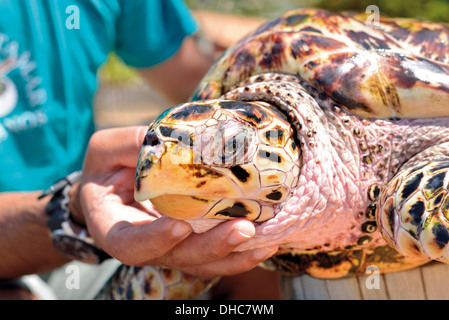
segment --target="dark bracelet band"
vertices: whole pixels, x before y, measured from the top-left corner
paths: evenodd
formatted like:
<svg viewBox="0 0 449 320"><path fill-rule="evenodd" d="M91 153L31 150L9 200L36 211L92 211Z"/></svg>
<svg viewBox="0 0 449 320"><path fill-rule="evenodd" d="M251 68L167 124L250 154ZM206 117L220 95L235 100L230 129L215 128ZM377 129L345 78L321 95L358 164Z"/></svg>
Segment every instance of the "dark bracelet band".
<svg viewBox="0 0 449 320"><path fill-rule="evenodd" d="M48 224L49 234L56 249L69 259L76 260L91 264L98 264L111 257L97 246L94 240L90 237L86 228L78 224L72 219L68 208L70 188L81 178L81 171L73 173L57 182L47 190L42 193L39 197L39 200L47 196L52 195L51 199L47 205L45 210L49 217Z"/></svg>

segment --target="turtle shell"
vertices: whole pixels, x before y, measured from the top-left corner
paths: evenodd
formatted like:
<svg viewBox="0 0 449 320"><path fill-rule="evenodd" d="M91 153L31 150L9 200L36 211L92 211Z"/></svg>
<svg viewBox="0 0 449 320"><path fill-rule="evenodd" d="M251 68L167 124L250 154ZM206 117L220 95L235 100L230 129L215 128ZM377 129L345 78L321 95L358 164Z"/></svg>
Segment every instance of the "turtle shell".
<svg viewBox="0 0 449 320"><path fill-rule="evenodd" d="M448 61L449 25L405 19L380 19L378 28L371 27L366 21L366 15L344 15L316 9L301 9L288 12L282 16L265 24L230 48L208 73L193 96L193 100L218 98L233 86L253 75L274 72L298 75L320 90L355 115L364 117L387 118L391 117L424 118L449 116L449 70Z"/></svg>

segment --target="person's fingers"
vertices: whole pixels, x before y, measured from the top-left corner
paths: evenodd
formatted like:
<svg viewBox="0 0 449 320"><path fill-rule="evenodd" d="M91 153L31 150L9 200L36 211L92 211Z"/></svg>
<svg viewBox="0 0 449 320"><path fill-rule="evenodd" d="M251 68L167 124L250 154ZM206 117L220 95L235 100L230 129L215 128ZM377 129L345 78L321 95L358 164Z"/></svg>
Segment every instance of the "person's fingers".
<svg viewBox="0 0 449 320"><path fill-rule="evenodd" d="M113 175L104 181L100 181L86 177L83 182L79 191L81 207L84 213L86 221L90 229L89 221L95 227L104 234L118 221L124 220L133 224L149 222L153 220L149 214L143 210L138 210L133 195L133 183L132 185L133 170L129 168L122 168ZM128 204L129 207L123 206Z"/></svg>
<svg viewBox="0 0 449 320"><path fill-rule="evenodd" d="M143 260L144 261L162 256L168 252L192 232L190 225L185 222L167 217L162 217L149 223L139 224L132 224L126 221L120 221L115 224L104 237L104 250L126 265L141 265Z"/></svg>
<svg viewBox="0 0 449 320"><path fill-rule="evenodd" d="M101 174L113 168L121 166L135 168L142 145L143 140L149 127L141 126L138 127L133 127L115 128L97 131L90 139L84 163L83 171L87 176Z"/></svg>
<svg viewBox="0 0 449 320"><path fill-rule="evenodd" d="M173 267L181 268L204 264L221 259L232 252L239 245L253 237L255 233L255 229L253 223L244 219L238 219L224 222L220 224L203 234L192 234L186 239L161 258L158 263Z"/></svg>
<svg viewBox="0 0 449 320"><path fill-rule="evenodd" d="M94 180L85 182L82 186L80 193L82 201L82 207L85 214L88 229L92 237L101 248L125 264L134 264L159 257L169 251L192 231L188 223L167 217L156 219L161 215L157 212L152 212L150 206L144 206L132 200L132 186L126 182L132 178L131 168L122 168L107 180L100 183Z"/></svg>
<svg viewBox="0 0 449 320"><path fill-rule="evenodd" d="M261 262L267 259L277 252L279 246L272 246L270 247L264 247L248 251L240 252L235 252L228 255L225 258L211 262L206 264L183 268L182 271L187 274L192 274L200 277L204 279L209 279L221 276L228 276L242 273L250 270L257 266Z"/></svg>

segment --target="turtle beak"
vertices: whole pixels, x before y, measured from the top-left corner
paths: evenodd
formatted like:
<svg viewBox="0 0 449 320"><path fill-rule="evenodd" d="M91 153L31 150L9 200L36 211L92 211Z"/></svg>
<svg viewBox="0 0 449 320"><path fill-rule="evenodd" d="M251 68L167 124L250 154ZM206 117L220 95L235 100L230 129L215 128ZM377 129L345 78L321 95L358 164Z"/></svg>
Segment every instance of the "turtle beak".
<svg viewBox="0 0 449 320"><path fill-rule="evenodd" d="M224 175L212 169L207 169L199 164L194 164L192 148L173 141L164 141L158 137L156 132L150 129L146 136L140 153L135 176L135 189L134 196L137 201L143 201L150 200L155 207L163 214L177 218L187 219L200 218L219 200L225 198L234 198L240 195L230 180Z"/></svg>
<svg viewBox="0 0 449 320"><path fill-rule="evenodd" d="M164 152L164 145L154 131L150 129L147 133L144 140L139 156L135 177L135 199L138 201L144 201L151 197L153 188L148 188L147 183L143 183L148 176L153 166L160 162L162 155Z"/></svg>

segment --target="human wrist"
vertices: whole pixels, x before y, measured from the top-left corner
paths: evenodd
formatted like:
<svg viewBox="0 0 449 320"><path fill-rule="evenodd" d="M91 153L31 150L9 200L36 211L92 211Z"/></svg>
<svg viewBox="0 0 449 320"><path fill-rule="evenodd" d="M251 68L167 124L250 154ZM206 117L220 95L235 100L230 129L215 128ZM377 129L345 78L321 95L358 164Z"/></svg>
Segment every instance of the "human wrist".
<svg viewBox="0 0 449 320"><path fill-rule="evenodd" d="M86 224L85 219L80 200L80 181L77 181L77 182L73 184L68 193L69 199L68 207L70 212L71 219L78 224L82 226L86 226Z"/></svg>
<svg viewBox="0 0 449 320"><path fill-rule="evenodd" d="M45 210L49 218L47 223L51 240L58 251L68 258L74 260L78 260L87 263L94 264L98 264L111 257L95 244L95 242L90 236L85 226L85 221L80 202L80 180L83 172L79 171L72 173L66 177L59 180L39 197L41 199L49 195L53 195Z"/></svg>

